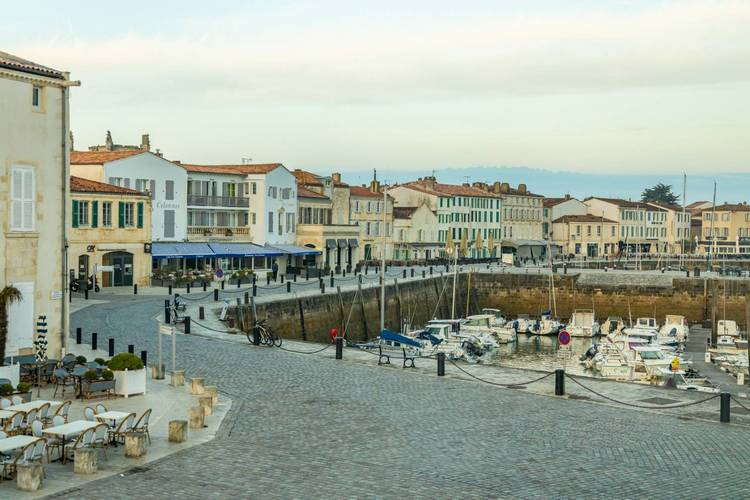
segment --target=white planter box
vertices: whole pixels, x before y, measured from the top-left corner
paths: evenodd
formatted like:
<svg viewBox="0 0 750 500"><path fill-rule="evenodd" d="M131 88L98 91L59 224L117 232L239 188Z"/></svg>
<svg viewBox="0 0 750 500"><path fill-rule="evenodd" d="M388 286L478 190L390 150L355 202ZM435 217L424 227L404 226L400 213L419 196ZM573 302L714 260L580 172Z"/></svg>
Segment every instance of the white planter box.
<svg viewBox="0 0 750 500"><path fill-rule="evenodd" d="M9 379L15 390L20 380L20 365L18 364L7 366L0 366L0 378Z"/></svg>
<svg viewBox="0 0 750 500"><path fill-rule="evenodd" d="M130 395L146 393L146 370L144 367L143 369L130 371L126 370L122 371L114 371L115 385L115 393L126 397Z"/></svg>

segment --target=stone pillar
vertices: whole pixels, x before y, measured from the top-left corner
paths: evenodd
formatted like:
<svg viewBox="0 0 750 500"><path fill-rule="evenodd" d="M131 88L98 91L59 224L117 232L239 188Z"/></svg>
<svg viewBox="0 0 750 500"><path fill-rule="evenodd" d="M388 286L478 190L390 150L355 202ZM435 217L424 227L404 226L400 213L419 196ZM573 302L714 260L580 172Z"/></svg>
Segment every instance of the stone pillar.
<svg viewBox="0 0 750 500"><path fill-rule="evenodd" d="M208 396L202 396L198 398L199 405L203 410L205 416L211 416L213 413L213 399L210 395Z"/></svg>
<svg viewBox="0 0 750 500"><path fill-rule="evenodd" d="M203 378L190 378L189 394L194 395L203 395L205 391L204 380Z"/></svg>
<svg viewBox="0 0 750 500"><path fill-rule="evenodd" d="M40 489L42 485L44 473L43 465L39 464L18 464L17 467L17 476L16 474L17 489L24 491L36 491Z"/></svg>
<svg viewBox="0 0 750 500"><path fill-rule="evenodd" d="M185 381L185 374L184 370L176 370L171 373L171 378L170 385L174 387L180 387L184 385Z"/></svg>
<svg viewBox="0 0 750 500"><path fill-rule="evenodd" d="M206 394L211 396L213 400L212 402L212 406L214 406L218 405L218 388L215 386L205 386L205 392Z"/></svg>
<svg viewBox="0 0 750 500"><path fill-rule="evenodd" d="M203 408L199 406L196 407L191 407L189 410L189 428L194 430L197 429L204 429L205 412Z"/></svg>
<svg viewBox="0 0 750 500"><path fill-rule="evenodd" d="M90 448L80 448L75 450L74 455L74 473L81 474L91 474L96 473L98 469L97 462L97 450Z"/></svg>
<svg viewBox="0 0 750 500"><path fill-rule="evenodd" d="M179 443L187 441L188 431L188 420L172 420L169 422L168 435L168 442L174 442Z"/></svg>
<svg viewBox="0 0 750 500"><path fill-rule="evenodd" d="M125 457L134 458L140 457L146 454L146 434L143 432L129 432L125 434Z"/></svg>

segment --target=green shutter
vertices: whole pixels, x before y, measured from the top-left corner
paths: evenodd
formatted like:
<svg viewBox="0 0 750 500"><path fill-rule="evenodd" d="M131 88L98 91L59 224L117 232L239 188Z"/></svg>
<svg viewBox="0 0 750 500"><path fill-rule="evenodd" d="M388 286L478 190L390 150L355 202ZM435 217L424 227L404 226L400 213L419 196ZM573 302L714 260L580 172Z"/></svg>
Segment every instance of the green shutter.
<svg viewBox="0 0 750 500"><path fill-rule="evenodd" d="M137 202L137 227L139 228L143 228L143 212L144 206L143 202L139 202L138 204Z"/></svg>
<svg viewBox="0 0 750 500"><path fill-rule="evenodd" d="M96 228L98 225L98 201L94 200L92 203L91 224L91 228Z"/></svg>
<svg viewBox="0 0 750 500"><path fill-rule="evenodd" d="M125 226L125 202L121 201L118 204L118 227L120 228L124 228Z"/></svg>
<svg viewBox="0 0 750 500"><path fill-rule="evenodd" d="M72 223L72 227L75 228L79 227L78 220L78 204L79 204L78 200L72 200L72 218L71 216Z"/></svg>

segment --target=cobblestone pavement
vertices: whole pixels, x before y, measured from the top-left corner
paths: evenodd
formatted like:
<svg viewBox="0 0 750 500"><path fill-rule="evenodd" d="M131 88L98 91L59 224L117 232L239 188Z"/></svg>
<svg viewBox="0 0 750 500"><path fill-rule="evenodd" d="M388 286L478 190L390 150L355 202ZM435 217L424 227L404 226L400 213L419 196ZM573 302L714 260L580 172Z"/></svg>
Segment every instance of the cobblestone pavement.
<svg viewBox="0 0 750 500"><path fill-rule="evenodd" d="M216 440L169 456L123 476L110 477L61 494L55 498L224 498L291 497L298 498L379 497L456 497L577 498L676 496L698 498L735 498L747 496L748 449L750 438L747 428L636 411L530 394L447 377L440 378L403 370L310 356L193 336L178 336L178 366L187 368L188 376L204 376L235 400ZM116 302L92 305L72 315L72 326L116 338L119 346L131 343L152 353L157 323L152 319L162 311L162 298L120 297Z"/></svg>

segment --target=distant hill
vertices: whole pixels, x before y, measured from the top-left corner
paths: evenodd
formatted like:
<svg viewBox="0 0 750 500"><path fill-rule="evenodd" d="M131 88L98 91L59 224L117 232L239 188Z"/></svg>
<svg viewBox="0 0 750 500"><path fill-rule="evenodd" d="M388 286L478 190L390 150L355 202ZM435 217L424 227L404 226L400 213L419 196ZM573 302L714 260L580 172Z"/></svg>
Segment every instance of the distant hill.
<svg viewBox="0 0 750 500"><path fill-rule="evenodd" d="M659 182L672 185L675 193L682 195L683 178L681 174L647 175L610 175L547 170L524 167L471 167L469 168L449 168L436 170L435 174L439 182L459 184L465 182L468 175L469 182L481 181L488 182L500 181L509 182L513 187L520 183L525 183L530 191L550 197L557 197L566 194L579 198L583 198L594 195L638 200L644 188L652 186ZM687 202L712 199L713 181L717 181L717 203L750 201L750 173L718 173L714 175L687 175ZM378 179L401 183L431 174L422 170L398 170L378 169ZM347 172L343 170L344 180L350 184L356 185L369 183L372 177L372 171L359 171Z"/></svg>

